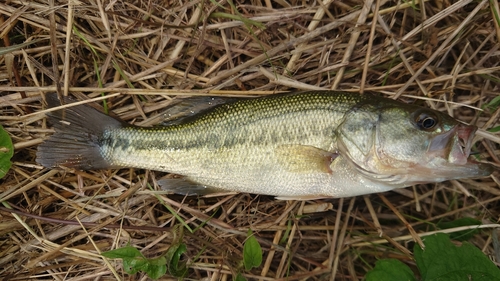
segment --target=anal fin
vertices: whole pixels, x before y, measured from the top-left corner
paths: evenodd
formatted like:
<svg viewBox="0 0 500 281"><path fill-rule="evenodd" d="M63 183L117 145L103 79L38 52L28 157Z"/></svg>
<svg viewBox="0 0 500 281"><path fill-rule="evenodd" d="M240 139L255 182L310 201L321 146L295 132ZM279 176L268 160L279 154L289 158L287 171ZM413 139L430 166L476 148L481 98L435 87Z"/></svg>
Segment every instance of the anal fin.
<svg viewBox="0 0 500 281"><path fill-rule="evenodd" d="M331 196L313 195L305 195L301 196L279 196L274 198L277 200L290 200L299 201L316 200L328 198L332 198Z"/></svg>
<svg viewBox="0 0 500 281"><path fill-rule="evenodd" d="M160 186L162 190L171 192L177 194L191 196L195 195L202 196L211 194L216 193L226 192L226 190L201 184L193 181L187 178L169 178L165 179L161 179L157 181L158 185Z"/></svg>

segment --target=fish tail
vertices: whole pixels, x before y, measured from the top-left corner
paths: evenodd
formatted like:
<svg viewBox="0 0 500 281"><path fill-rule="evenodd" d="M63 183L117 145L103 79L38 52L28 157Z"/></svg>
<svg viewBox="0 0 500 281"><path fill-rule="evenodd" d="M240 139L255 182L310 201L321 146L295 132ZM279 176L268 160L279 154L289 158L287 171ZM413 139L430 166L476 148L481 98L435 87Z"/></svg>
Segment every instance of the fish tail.
<svg viewBox="0 0 500 281"><path fill-rule="evenodd" d="M58 110L47 113L48 120L54 127L55 133L39 146L38 148L36 161L43 166L51 168L61 166L83 170L98 169L106 169L112 166L102 151L102 145L105 138L106 131L122 127L124 123L97 110L87 105L77 105ZM46 99L49 107L55 107L61 104L56 94L47 94ZM65 97L65 104L69 104L75 101Z"/></svg>

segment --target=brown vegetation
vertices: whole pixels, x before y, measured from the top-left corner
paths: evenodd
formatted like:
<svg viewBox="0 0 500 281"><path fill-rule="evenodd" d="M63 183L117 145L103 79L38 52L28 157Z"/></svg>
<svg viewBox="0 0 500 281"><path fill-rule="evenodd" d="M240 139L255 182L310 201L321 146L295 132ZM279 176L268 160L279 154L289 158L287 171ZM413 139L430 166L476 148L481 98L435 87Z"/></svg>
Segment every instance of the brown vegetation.
<svg viewBox="0 0 500 281"><path fill-rule="evenodd" d="M484 107L498 96L500 77L500 13L497 1L342 1L250 1L120 0L30 1L9 0L0 2L0 32L4 47L29 42L21 48L1 48L0 67L0 122L11 135L16 150L11 171L0 182L0 202L21 214L0 210L0 280L75 280L146 279L143 275L127 276L118 260L107 261L98 253L130 244L139 248L146 257L160 256L171 245L181 241L187 244L188 280L230 280L241 268L242 251L248 228L253 230L264 250L262 267L242 273L250 280L360 280L379 258L393 257L414 267L411 250L415 241L435 230L436 223L469 216L496 227L500 216L500 191L497 171L488 179L454 181L403 189L378 195L321 201L278 201L271 197L248 194L233 194L202 198L167 195L155 189L155 179L162 175L153 171L126 169L89 172L45 169L35 162L36 147L53 130L45 123L43 93L56 92L83 100L106 96L109 109L128 123L153 125L164 108L178 95L212 95L241 96L270 94L280 91L311 89L338 89L356 92L374 91L410 102L414 101L442 111L481 128L475 148L481 158L499 166L500 136L487 130L498 126L499 107ZM489 255L494 255L492 228L486 227L470 241ZM165 206L169 206L195 231L191 234ZM325 212L304 213L322 203L331 203Z"/></svg>

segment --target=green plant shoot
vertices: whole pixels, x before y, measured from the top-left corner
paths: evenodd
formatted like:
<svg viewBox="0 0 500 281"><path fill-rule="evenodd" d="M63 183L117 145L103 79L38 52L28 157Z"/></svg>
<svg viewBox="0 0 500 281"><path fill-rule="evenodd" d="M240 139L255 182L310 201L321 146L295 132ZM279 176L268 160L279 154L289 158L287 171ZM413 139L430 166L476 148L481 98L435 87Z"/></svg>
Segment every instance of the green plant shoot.
<svg viewBox="0 0 500 281"><path fill-rule="evenodd" d="M6 175L9 170L11 166L11 162L10 160L14 154L14 150L13 146L12 141L8 133L4 130L2 126L0 126L0 178L2 178Z"/></svg>
<svg viewBox="0 0 500 281"><path fill-rule="evenodd" d="M249 230L247 236L248 237L244 245L243 254L243 262L246 270L250 270L254 267L258 267L261 265L262 261L262 251L261 247L259 243L253 234L251 230Z"/></svg>

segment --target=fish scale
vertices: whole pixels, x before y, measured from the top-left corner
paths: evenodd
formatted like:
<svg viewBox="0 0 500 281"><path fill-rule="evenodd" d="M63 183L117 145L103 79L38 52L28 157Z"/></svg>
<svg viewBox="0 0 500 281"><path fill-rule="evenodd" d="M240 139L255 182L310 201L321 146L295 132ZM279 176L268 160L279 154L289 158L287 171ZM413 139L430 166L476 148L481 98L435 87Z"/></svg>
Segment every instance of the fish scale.
<svg viewBox="0 0 500 281"><path fill-rule="evenodd" d="M128 166L138 162L143 163L140 168L155 169L156 162L166 163L167 158L182 164L182 170L194 168L202 168L195 163L191 163L192 167L187 167L187 162L191 162L190 154L199 159L205 157L211 160L210 151L229 150L236 146L241 150L261 149L262 146L300 143L306 145L313 145L323 149L333 149L334 129L341 120L346 110L355 103L355 99L349 100L340 95L337 99L327 95L301 95L269 99L260 103L256 100L244 100L228 105L223 105L191 122L162 128L148 129L132 127L116 128L108 134L113 136L115 143L103 146L103 153L110 156L107 160L113 165ZM129 145L125 147L115 140L124 139L128 140ZM172 171L176 173L180 173L179 169L167 168L162 171ZM339 106L339 101L346 101L345 106ZM157 155L157 151L165 151L164 155ZM144 161L140 159L156 159L156 161ZM227 161L234 165L236 161Z"/></svg>
<svg viewBox="0 0 500 281"><path fill-rule="evenodd" d="M129 167L156 170L182 175L181 180L160 180L161 187L179 192L203 194L207 191L222 190L272 195L285 199L309 199L327 197L342 197L379 192L423 182L435 182L451 179L486 176L491 173L490 165L462 160L469 156L470 146L462 148L459 143L469 143L476 128L464 125L443 113L373 95L363 95L331 91L313 91L274 95L259 98L234 100L224 103L169 125L161 127L138 127L126 124L85 105L80 105L49 113L48 117L57 132L38 147L37 161L47 167L65 166L82 170ZM426 125L436 121L435 128L422 128L421 117L429 116ZM48 96L49 106L55 106L59 103L55 96ZM454 159L462 159L459 165Z"/></svg>

